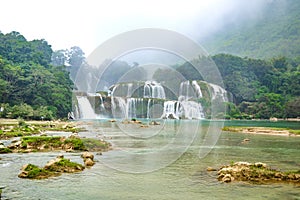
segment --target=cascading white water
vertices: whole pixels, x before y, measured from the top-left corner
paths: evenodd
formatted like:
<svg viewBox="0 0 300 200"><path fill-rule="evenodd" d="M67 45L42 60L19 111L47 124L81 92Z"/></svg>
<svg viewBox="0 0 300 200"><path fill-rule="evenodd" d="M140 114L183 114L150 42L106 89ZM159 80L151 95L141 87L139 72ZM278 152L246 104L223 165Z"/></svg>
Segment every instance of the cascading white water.
<svg viewBox="0 0 300 200"><path fill-rule="evenodd" d="M131 97L132 95L132 88L133 84L132 83L128 83L127 86L127 96L125 97Z"/></svg>
<svg viewBox="0 0 300 200"><path fill-rule="evenodd" d="M142 108L144 100L145 99L139 98L128 98L116 97L112 97L111 100L112 107L113 111L113 114L115 118L121 118L130 119L137 118L137 110L138 108ZM143 109L142 109L140 114L143 115Z"/></svg>
<svg viewBox="0 0 300 200"><path fill-rule="evenodd" d="M112 96L111 101L113 116L116 118L125 118L127 115L127 105L125 99L121 97L113 97Z"/></svg>
<svg viewBox="0 0 300 200"><path fill-rule="evenodd" d="M90 103L90 102L86 96L77 96L77 99L80 112L80 118L83 119L94 119L98 118L98 116L95 112L91 104Z"/></svg>
<svg viewBox="0 0 300 200"><path fill-rule="evenodd" d="M164 88L161 84L154 81L146 81L144 84L142 96L143 98L133 98L132 95L132 90L134 83L127 83L116 85L112 90L112 108L117 112L119 117L130 119L140 117L150 118L151 107L151 103L153 103L154 99L166 99ZM185 119L201 119L205 118L203 109L201 103L199 103L197 99L203 98L203 96L201 88L197 81L185 81L180 84L178 100L169 100L165 101L163 107L162 118ZM213 100L219 96L224 100L226 100L226 91L222 88L213 84L209 84ZM144 98L148 98L147 102L143 102L146 100ZM115 91L118 93L114 96ZM115 90L118 86L118 91Z"/></svg>
<svg viewBox="0 0 300 200"><path fill-rule="evenodd" d="M150 117L150 111L151 99L148 99L147 108L147 115L146 116L148 120Z"/></svg>
<svg viewBox="0 0 300 200"><path fill-rule="evenodd" d="M168 101L164 102L164 109L163 113L162 118L179 119L180 115L180 113L179 106L176 106L180 103L177 101Z"/></svg>
<svg viewBox="0 0 300 200"><path fill-rule="evenodd" d="M217 85L210 83L209 84L209 85L212 89L211 96L212 94L212 98L213 100L217 98L218 97L219 97L223 100L221 101L228 101L227 98L227 94L226 90L218 85Z"/></svg>
<svg viewBox="0 0 300 200"><path fill-rule="evenodd" d="M183 114L182 118L183 117L187 119L204 119L204 114L203 109L201 104L193 101L182 101L181 104L183 108L184 111Z"/></svg>
<svg viewBox="0 0 300 200"><path fill-rule="evenodd" d="M95 94L99 97L100 101L100 106L102 110L105 110L103 99L101 94L97 93Z"/></svg>
<svg viewBox="0 0 300 200"><path fill-rule="evenodd" d="M178 100L180 101L184 101L189 99L190 97L190 83L189 81L185 81L181 83L180 86L179 91L179 95Z"/></svg>
<svg viewBox="0 0 300 200"><path fill-rule="evenodd" d="M190 81L185 81L180 84L179 95L179 96L178 100L181 101L188 100L192 98L202 98L202 92L199 84L198 84L196 80L193 80L191 83L193 84L190 84Z"/></svg>
<svg viewBox="0 0 300 200"><path fill-rule="evenodd" d="M154 98L165 99L166 97L165 92L163 86L160 85L162 84L155 82L157 81L146 81L144 87L144 98Z"/></svg>
<svg viewBox="0 0 300 200"><path fill-rule="evenodd" d="M126 108L126 118L129 119L136 118L136 108L137 100L139 99L133 98L129 98L127 99Z"/></svg>
<svg viewBox="0 0 300 200"><path fill-rule="evenodd" d="M74 115L75 119L81 118L80 117L80 112L78 107L79 106L75 104L73 109L74 113Z"/></svg>
<svg viewBox="0 0 300 200"><path fill-rule="evenodd" d="M179 107L175 109L176 116L181 117L179 118L194 119L202 119L204 118L204 114L203 109L201 103L196 102L192 100L202 98L202 92L200 87L196 80L192 81L192 84L190 84L190 81L185 81L180 84L178 102L177 106L181 105L181 109L183 110L179 111ZM168 108L164 108L165 111ZM168 104L165 106L169 106Z"/></svg>
<svg viewBox="0 0 300 200"><path fill-rule="evenodd" d="M201 89L199 85L196 80L193 80L192 83L192 85L196 93L197 97L198 98L202 98L203 97Z"/></svg>

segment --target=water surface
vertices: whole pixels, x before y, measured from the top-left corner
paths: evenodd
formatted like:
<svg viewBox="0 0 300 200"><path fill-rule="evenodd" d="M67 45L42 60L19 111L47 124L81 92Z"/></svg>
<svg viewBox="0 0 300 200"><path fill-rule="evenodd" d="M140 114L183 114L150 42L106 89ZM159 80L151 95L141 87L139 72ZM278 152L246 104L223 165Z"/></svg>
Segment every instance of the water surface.
<svg viewBox="0 0 300 200"><path fill-rule="evenodd" d="M166 146L176 138L180 131L185 131L189 136L199 124L190 122L181 122L169 121L163 127L138 128L132 126L128 128L116 123L109 123L104 120L89 126L90 131L80 133L81 136L103 138L110 141L115 148L101 156L96 154L95 158L98 162L91 168L79 173L63 175L45 180L31 180L21 179L17 177L23 164L30 163L42 166L48 161L57 156L60 152L17 154L0 154L0 186L7 187L3 190L2 199L300 199L300 187L292 184L278 184L256 185L240 182L226 184L218 182L216 172L206 172L208 166L217 168L224 164L228 164L233 161L264 162L276 169L287 170L300 169L300 137L271 136L223 132L218 139L217 143L209 154L205 158L199 159L199 149L211 148L202 145L209 126L209 122L201 122L201 126L192 142L178 159L168 165L165 161L182 150L189 141L174 142L173 149L170 154L159 154L154 158L147 155ZM64 153L65 157L73 161L82 163L79 153ZM152 171L145 173L133 173L137 169L151 169ZM122 157L122 152L130 153L131 157ZM181 123L186 123L188 128L180 129ZM136 158L137 154L144 155L144 159ZM251 139L248 143L242 143L245 138ZM157 129L155 135L149 128ZM130 174L123 169L133 169ZM132 129L133 138L127 132ZM190 139L179 135L181 139L186 140ZM159 165L167 166L154 168ZM252 121L247 125L253 125Z"/></svg>

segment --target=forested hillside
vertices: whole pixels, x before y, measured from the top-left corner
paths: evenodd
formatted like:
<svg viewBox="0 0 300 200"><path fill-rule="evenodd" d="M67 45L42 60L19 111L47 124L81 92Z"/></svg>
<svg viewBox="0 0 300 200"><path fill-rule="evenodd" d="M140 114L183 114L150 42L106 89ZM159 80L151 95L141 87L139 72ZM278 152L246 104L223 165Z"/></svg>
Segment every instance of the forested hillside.
<svg viewBox="0 0 300 200"><path fill-rule="evenodd" d="M291 58L299 57L300 53L300 1L296 0L272 0L274 1L269 1L265 8L256 16L241 20L237 19L232 23L225 26L216 33L207 38L201 42L211 55L212 54L225 53L237 55L244 57L261 58L270 58L276 56L285 56Z"/></svg>
<svg viewBox="0 0 300 200"><path fill-rule="evenodd" d="M76 72L81 64L84 60L84 52L78 47L73 47L69 50L61 50L53 52L50 45L44 40L39 40L27 41L19 32L13 32L6 34L0 33L0 117L7 117L16 118L21 117L27 119L42 119L65 118L72 108L72 92L73 84L70 78L70 73L73 80L76 78ZM219 69L224 81L225 89L231 94L233 102L227 103L228 108L227 117L232 118L263 118L278 117L282 118L289 117L299 117L300 109L300 60L296 58L289 58L282 56L278 56L267 59L258 59L236 56L228 54L218 54L211 57ZM116 62L112 67L104 73L103 79L109 86L119 79L123 73L124 73L132 68L125 62ZM200 80L201 78L189 63L184 64L176 67L176 70L190 80ZM205 58L199 58L198 62L205 62Z"/></svg>
<svg viewBox="0 0 300 200"><path fill-rule="evenodd" d="M227 54L219 54L212 57L213 61L215 62L223 78L225 89L231 94L233 102L231 103L227 103L228 109L228 117L235 118L263 118L267 119L271 117L277 117L281 118L292 117L300 117L300 62L293 60L289 60L284 57L276 57L269 60L243 58ZM176 69L187 78L186 79L192 80L196 78L195 75L196 74L191 65L187 63ZM198 62L202 62L200 59Z"/></svg>
<svg viewBox="0 0 300 200"><path fill-rule="evenodd" d="M1 108L0 117L9 117L16 118L20 117L28 119L42 119L62 118L66 117L68 112L72 110L72 83L69 78L69 74L66 70L64 65L58 66L51 65L51 57L53 52L50 45L44 40L39 40L27 41L24 36L17 32L13 32L6 34L2 34L0 31L0 106Z"/></svg>

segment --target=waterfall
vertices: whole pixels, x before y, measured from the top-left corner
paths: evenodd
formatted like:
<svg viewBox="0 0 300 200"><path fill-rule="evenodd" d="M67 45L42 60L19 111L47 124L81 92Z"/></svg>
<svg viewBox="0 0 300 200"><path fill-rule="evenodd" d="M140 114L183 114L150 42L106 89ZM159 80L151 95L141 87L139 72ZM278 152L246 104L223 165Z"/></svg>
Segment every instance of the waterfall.
<svg viewBox="0 0 300 200"><path fill-rule="evenodd" d="M127 117L127 105L125 99L121 97L112 97L111 99L112 111L115 118L123 118Z"/></svg>
<svg viewBox="0 0 300 200"><path fill-rule="evenodd" d="M136 108L137 100L139 99L133 98L129 98L127 99L126 108L126 118L129 119L135 118L137 117L136 114L136 110L137 106Z"/></svg>
<svg viewBox="0 0 300 200"><path fill-rule="evenodd" d="M132 95L132 88L133 84L132 83L128 83L127 86L127 97L131 97Z"/></svg>
<svg viewBox="0 0 300 200"><path fill-rule="evenodd" d="M79 110L78 105L75 104L74 107L73 111L74 109L74 115L75 119L76 119L80 118L80 114Z"/></svg>
<svg viewBox="0 0 300 200"><path fill-rule="evenodd" d="M146 81L144 87L144 98L155 98L164 99L166 98L165 93L163 86L160 85L162 84L155 82L157 81Z"/></svg>
<svg viewBox="0 0 300 200"><path fill-rule="evenodd" d="M179 112L179 111L178 107L176 111L177 112L177 116L188 119L202 119L204 118L204 114L203 109L201 103L197 103L191 99L198 99L203 97L201 89L198 83L195 80L190 83L190 81L185 81L180 84L178 102L181 102L176 105L181 105L182 109L183 110Z"/></svg>
<svg viewBox="0 0 300 200"><path fill-rule="evenodd" d="M100 93L96 93L96 96L98 96L100 100L100 110L106 111L105 110L103 99L101 94Z"/></svg>
<svg viewBox="0 0 300 200"><path fill-rule="evenodd" d="M80 118L83 119L96 119L98 117L88 99L86 96L77 96L77 99L80 112Z"/></svg>
<svg viewBox="0 0 300 200"><path fill-rule="evenodd" d="M129 98L117 97L113 97L112 96L111 101L113 112L113 114L115 118L120 118L131 119L136 118L142 116L146 116L143 114L145 114L143 108L144 103L144 99L140 98ZM146 109L147 114L146 115L148 115L148 111Z"/></svg>
<svg viewBox="0 0 300 200"><path fill-rule="evenodd" d="M151 99L148 99L147 108L147 119L150 119L150 111Z"/></svg>
<svg viewBox="0 0 300 200"><path fill-rule="evenodd" d="M178 119L182 118L183 119L204 119L204 114L203 109L201 104L193 101L168 101L164 102L164 108L162 118Z"/></svg>
<svg viewBox="0 0 300 200"><path fill-rule="evenodd" d="M202 98L203 96L202 97L202 92L200 87L196 80L194 80L193 82L192 80L192 85L196 93L197 97L198 98Z"/></svg>
<svg viewBox="0 0 300 200"><path fill-rule="evenodd" d="M203 109L201 104L193 101L185 101L181 102L181 103L184 110L183 117L187 119L204 119L204 114Z"/></svg>
<svg viewBox="0 0 300 200"><path fill-rule="evenodd" d="M204 97L202 92L205 91L204 95L211 93L211 98L214 99L221 98L225 101L227 100L226 91L218 85L211 84L204 82L202 82L208 86L201 89L199 81L194 80L192 81L185 81L180 84L178 99L167 99L163 86L159 83L155 81L145 81L142 86L140 83L119 83L112 87L111 88L112 92L111 93L112 109L114 109L114 117L130 119L135 118L144 118L151 119L151 109L157 109L154 111L160 110L159 116L163 118L182 119L205 119L204 110L199 100ZM159 109L154 102L156 102L156 100L161 107L163 104L163 109ZM209 91L206 91L207 89L208 87ZM134 95L132 94L134 89Z"/></svg>
<svg viewBox="0 0 300 200"><path fill-rule="evenodd" d="M180 115L178 107L176 105L180 102L176 101L167 101L165 102L164 103L164 108L162 118L177 119L179 119Z"/></svg>
<svg viewBox="0 0 300 200"><path fill-rule="evenodd" d="M189 81L185 81L181 83L180 86L179 91L179 95L178 100L180 101L184 101L189 99L190 98L189 93L190 95L189 89L190 91L190 83Z"/></svg>
<svg viewBox="0 0 300 200"><path fill-rule="evenodd" d="M188 100L192 98L202 98L202 92L200 87L196 80L193 80L191 85L190 82L191 81L185 81L180 84L179 92L179 96L178 100L181 101Z"/></svg>
<svg viewBox="0 0 300 200"><path fill-rule="evenodd" d="M213 100L217 98L218 97L219 97L223 100L221 101L228 101L227 98L227 94L226 90L218 85L212 84L210 82L209 86L211 86L212 90L212 94L211 92L212 98Z"/></svg>

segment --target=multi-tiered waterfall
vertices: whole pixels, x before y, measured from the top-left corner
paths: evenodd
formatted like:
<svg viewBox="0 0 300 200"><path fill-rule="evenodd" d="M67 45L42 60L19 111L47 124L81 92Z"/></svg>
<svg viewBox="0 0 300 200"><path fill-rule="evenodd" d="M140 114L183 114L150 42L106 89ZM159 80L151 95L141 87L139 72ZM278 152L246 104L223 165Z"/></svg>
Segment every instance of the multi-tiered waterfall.
<svg viewBox="0 0 300 200"><path fill-rule="evenodd" d="M165 99L166 97L165 92L163 86L160 86L162 85L154 81L146 81L144 87L144 93L143 97L146 98L154 98Z"/></svg>
<svg viewBox="0 0 300 200"><path fill-rule="evenodd" d="M197 99L202 98L202 94L201 89L197 81L185 81L180 84L178 99L177 101L168 101L164 103L164 112L162 117L165 118L172 118L177 119L181 118L192 119L202 119L204 118L204 114L203 109L201 103L194 101Z"/></svg>
<svg viewBox="0 0 300 200"><path fill-rule="evenodd" d="M149 119L154 118L188 119L201 119L205 118L205 110L200 102L215 101L227 101L227 93L222 87L202 81L193 81L185 81L181 83L178 90L178 94L172 94L173 96L169 98L170 90L167 94L163 85L155 81L136 82L128 83L119 83L114 85L110 89L109 95L104 97L98 93L94 94L77 95L78 108L80 109L79 118L88 119L93 119L105 117L109 117L126 119L139 118ZM173 98L177 96L177 100Z"/></svg>

